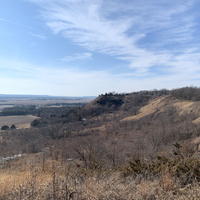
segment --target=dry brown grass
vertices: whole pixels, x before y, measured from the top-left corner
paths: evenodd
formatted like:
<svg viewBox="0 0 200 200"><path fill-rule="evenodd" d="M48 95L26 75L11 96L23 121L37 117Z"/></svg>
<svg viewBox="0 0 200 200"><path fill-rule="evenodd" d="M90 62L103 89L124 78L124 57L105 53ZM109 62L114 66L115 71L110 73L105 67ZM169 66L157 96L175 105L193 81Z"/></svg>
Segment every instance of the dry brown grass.
<svg viewBox="0 0 200 200"><path fill-rule="evenodd" d="M87 171L82 172L82 169L76 167L75 163L69 163L49 160L45 161L45 167L43 171L42 167L42 155L37 155L37 157L33 156L28 156L18 161L13 161L10 168L6 168L2 164L0 172L0 200L20 200L31 199L44 200L51 199L58 200L56 199L93 200L105 200L110 199L117 200L150 199L148 200L159 199L200 199L200 185L196 182L192 184L181 187L178 181L176 181L172 175L167 172L155 177L151 177L138 175L137 177L133 177L129 176L125 178L121 176L120 172L116 171L105 171L100 174L94 171L91 176Z"/></svg>
<svg viewBox="0 0 200 200"><path fill-rule="evenodd" d="M193 113L197 115L198 116L197 119L194 120L193 123L200 123L200 102L185 101L171 98L167 97L158 97L158 98L151 100L147 105L143 107L139 110L139 114L122 119L122 121L137 120L143 117L153 113L159 113L165 111L170 107L174 107L179 114L180 115L186 114L189 113Z"/></svg>
<svg viewBox="0 0 200 200"><path fill-rule="evenodd" d="M161 108L164 107L165 103L163 100L167 97L160 97L162 98L157 98L153 100L150 101L147 105L143 107L139 110L139 114L129 117L126 118L121 121L127 121L135 119L139 119L145 116L153 113L157 111Z"/></svg>
<svg viewBox="0 0 200 200"><path fill-rule="evenodd" d="M16 125L19 129L26 128L30 128L30 124L33 120L38 118L38 117L30 115L24 115L20 116L1 116L0 119L0 127L2 127L4 125L8 125L9 127L13 124L15 124L15 127Z"/></svg>

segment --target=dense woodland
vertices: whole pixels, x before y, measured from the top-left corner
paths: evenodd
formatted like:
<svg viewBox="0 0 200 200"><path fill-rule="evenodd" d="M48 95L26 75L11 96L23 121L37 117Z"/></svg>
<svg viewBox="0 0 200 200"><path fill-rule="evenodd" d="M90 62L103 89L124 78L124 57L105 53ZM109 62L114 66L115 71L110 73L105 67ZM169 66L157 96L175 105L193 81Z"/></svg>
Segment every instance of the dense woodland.
<svg viewBox="0 0 200 200"><path fill-rule="evenodd" d="M174 177L181 188L200 180L200 160L194 156L198 147L191 143L192 139L200 136L200 125L192 122L199 116L193 112L180 115L178 110L173 106L168 106L165 110L147 115L138 119L124 121L123 119L138 114L141 108L149 103L149 101L160 97L165 97L169 100L172 99L192 101L200 101L200 88L194 87L179 88L181 89L168 90L164 89L160 90L134 92L125 94L109 93L103 94L98 97L87 105L71 105L56 108L52 107L46 107L37 109L33 106L29 108L16 108L3 110L2 115L11 114L20 110L23 112L41 117L33 121L30 129L13 130L7 130L1 133L2 139L0 143L0 157L6 157L21 154L35 154L42 153L42 160L43 166L50 159L59 162L64 163L71 159L78 168L79 176L86 174L90 177L102 174L105 172L119 173L121 177L134 179L140 177L137 184L141 183L142 178L147 177L146 181L150 181L161 176L161 173L168 173L168 175ZM174 191L174 186L165 191ZM7 164L2 165L3 168L10 164L10 160ZM146 196L137 199L147 199ZM157 198L154 193L152 199ZM121 199L129 199L127 198L118 198Z"/></svg>

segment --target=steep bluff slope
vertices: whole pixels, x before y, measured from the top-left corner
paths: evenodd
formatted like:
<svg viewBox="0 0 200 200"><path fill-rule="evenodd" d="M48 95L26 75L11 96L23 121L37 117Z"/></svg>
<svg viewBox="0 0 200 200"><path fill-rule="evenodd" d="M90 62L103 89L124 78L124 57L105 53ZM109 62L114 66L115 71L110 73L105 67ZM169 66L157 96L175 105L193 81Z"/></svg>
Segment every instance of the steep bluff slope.
<svg viewBox="0 0 200 200"><path fill-rule="evenodd" d="M150 114L163 112L167 111L171 110L170 109L175 111L181 115L191 113L193 113L198 117L192 122L196 123L200 122L200 102L194 101L188 101L176 99L172 97L166 96L162 97L158 97L154 99L150 100L148 104L140 108L137 115L135 115L122 119L122 121L136 120L141 118Z"/></svg>

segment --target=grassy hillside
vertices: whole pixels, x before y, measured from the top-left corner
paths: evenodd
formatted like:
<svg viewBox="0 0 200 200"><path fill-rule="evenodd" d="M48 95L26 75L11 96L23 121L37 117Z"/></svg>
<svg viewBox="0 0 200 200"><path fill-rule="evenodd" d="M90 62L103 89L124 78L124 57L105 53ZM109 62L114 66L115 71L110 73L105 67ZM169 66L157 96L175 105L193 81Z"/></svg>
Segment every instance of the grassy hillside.
<svg viewBox="0 0 200 200"><path fill-rule="evenodd" d="M200 103L198 96L200 89L187 87L170 91L166 90L143 91L126 94L118 94L112 93L101 95L87 105L81 107L43 108L36 113L41 117L35 120L31 128L26 130L9 130L1 134L0 143L0 157L6 158L20 154L24 155L15 159L4 159L0 167L0 199L109 199L199 199L200 163L199 157L200 127Z"/></svg>

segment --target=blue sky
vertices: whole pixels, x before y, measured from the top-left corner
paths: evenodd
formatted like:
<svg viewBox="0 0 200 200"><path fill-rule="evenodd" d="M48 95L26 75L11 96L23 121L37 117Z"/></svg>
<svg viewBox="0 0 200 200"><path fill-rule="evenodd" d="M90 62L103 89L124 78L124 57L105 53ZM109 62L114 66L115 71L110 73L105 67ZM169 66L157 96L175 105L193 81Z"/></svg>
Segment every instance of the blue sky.
<svg viewBox="0 0 200 200"><path fill-rule="evenodd" d="M7 0L1 2L0 11L0 85L2 94L43 94L65 96L95 96L107 92L127 92L165 88L169 89L193 85L200 87L200 0L194 0L122 0L16 0Z"/></svg>

